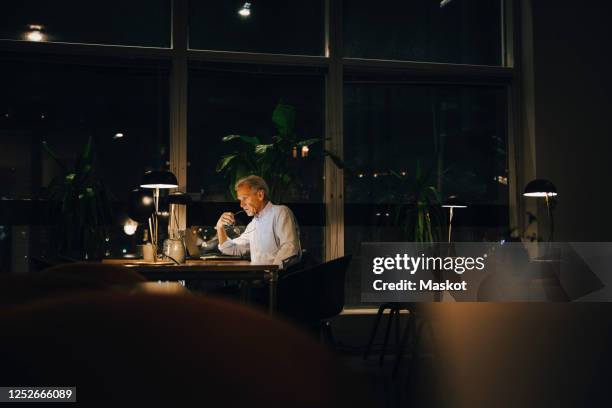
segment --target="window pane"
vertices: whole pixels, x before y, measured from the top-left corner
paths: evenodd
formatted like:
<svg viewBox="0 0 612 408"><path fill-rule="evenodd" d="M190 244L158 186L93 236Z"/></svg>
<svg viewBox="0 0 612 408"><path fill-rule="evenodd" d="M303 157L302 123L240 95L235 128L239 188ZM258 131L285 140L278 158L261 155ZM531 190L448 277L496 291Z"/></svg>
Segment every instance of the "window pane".
<svg viewBox="0 0 612 408"><path fill-rule="evenodd" d="M93 176L108 189L114 216L119 217L119 209L131 190L139 185L145 170L166 166L168 159L168 70L165 64L142 67L130 66L128 62L110 60L87 60L87 64L67 63L58 64L36 61L1 61L5 73L0 80L0 138L2 146L0 153L0 210L16 202L14 216L0 221L13 236L13 244L22 237L14 231L17 224L26 228L38 218L43 226L56 224L60 220L36 216L47 209L39 199L48 197L51 184L76 170L78 157L82 155L90 137L93 144ZM126 246L136 240L124 234L117 217L117 225L110 230L108 249L111 255L120 255L123 248L132 253L135 248ZM41 237L38 229L29 231L30 250L39 251L56 246L57 237ZM11 252L17 254L17 246ZM43 145L45 141L49 151Z"/></svg>
<svg viewBox="0 0 612 408"><path fill-rule="evenodd" d="M232 197L233 186L232 179L215 170L222 157L235 152L245 154L261 168L271 167L264 175L273 190L273 202L287 204L294 212L301 229L302 246L321 260L324 224L322 140L310 146L308 152L302 158L302 148L292 151L297 141L309 139L322 139L324 135L324 82L322 74L310 71L227 65L208 65L191 68L189 84L188 141L188 190L196 200L188 212L188 224L193 225L213 226L222 211L239 211L239 205ZM254 154L254 145L238 140L223 142L222 138L227 135L239 135L258 138L262 145L275 142L274 136L280 134L271 117L280 101L285 105L293 106L295 114L295 131L275 148L276 155L265 158ZM240 162L234 162L229 167L236 165L246 173L253 170L253 166ZM290 177L289 183L282 183L285 174ZM249 222L246 217L239 221L243 223Z"/></svg>
<svg viewBox="0 0 612 408"><path fill-rule="evenodd" d="M247 4L243 1L226 1L212 2L190 1L190 48L198 49L308 55L324 55L324 1L295 2L279 0L267 0L263 2L250 2L249 16L243 16L238 13Z"/></svg>
<svg viewBox="0 0 612 408"><path fill-rule="evenodd" d="M374 7L372 2L364 0L345 0L343 4L344 9L345 57L404 60L430 62L489 65L502 65L501 54L502 31L501 21L501 0L452 0L441 5L440 0L387 0L377 3Z"/></svg>
<svg viewBox="0 0 612 408"><path fill-rule="evenodd" d="M215 169L222 157L233 152L253 151L252 145L238 140L223 143L222 138L228 135L240 135L258 138L263 145L274 142L273 136L280 134L271 117L279 101L294 108L295 114L295 132L286 139L296 142L315 138L321 140L310 146L306 157L302 158L302 149L294 155L291 149L286 156L279 157L279 163L272 163L272 172L281 171L288 172L296 177L286 191L279 190L276 198L284 202L322 202L322 140L324 133L324 96L322 75L298 71L280 70L276 73L251 71L245 67L226 67L235 71L215 71L216 68L191 70L190 75L188 138L188 191L201 193L204 200L211 201L226 201L232 199L230 181Z"/></svg>
<svg viewBox="0 0 612 408"><path fill-rule="evenodd" d="M494 241L508 237L508 216L506 91L504 87L485 87L396 84L378 84L348 83L345 88L345 132L344 155L348 168L345 172L345 252L355 255L355 260L349 274L348 302L354 305L359 304L360 271L357 267L361 242L392 241L414 241L418 239L413 226L416 199L430 186L438 190L441 201L446 202L454 196L469 207L454 210L452 237L453 241ZM447 240L447 212L437 203L431 211L438 213L440 229L437 240Z"/></svg>
<svg viewBox="0 0 612 408"><path fill-rule="evenodd" d="M0 195L9 198L37 198L40 191L60 169L54 167L53 159L40 148L44 140L66 165L73 165L73 160L84 148L89 137L93 137L94 149L101 177L117 198L124 198L139 182L146 169L164 165L168 158L168 74L166 68L132 68L20 62L2 62L6 74L0 80L0 86L3 91L0 95L0 131L2 135L2 163L10 183L2 183Z"/></svg>
<svg viewBox="0 0 612 408"><path fill-rule="evenodd" d="M23 2L12 2L10 7L5 6L4 11L0 16L0 38L6 39L79 43L123 45L161 47L170 47L170 35L171 19L170 0L148 0L91 2L72 0L49 1L41 0L30 0Z"/></svg>

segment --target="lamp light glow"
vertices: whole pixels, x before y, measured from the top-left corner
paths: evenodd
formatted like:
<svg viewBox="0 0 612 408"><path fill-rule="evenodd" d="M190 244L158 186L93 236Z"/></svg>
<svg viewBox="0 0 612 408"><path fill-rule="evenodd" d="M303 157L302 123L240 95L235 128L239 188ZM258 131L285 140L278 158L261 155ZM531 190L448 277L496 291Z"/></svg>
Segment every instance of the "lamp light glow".
<svg viewBox="0 0 612 408"><path fill-rule="evenodd" d="M35 24L28 25L28 31L26 32L24 36L26 40L34 42L40 42L45 41L46 37L43 33L42 31L44 26Z"/></svg>
<svg viewBox="0 0 612 408"><path fill-rule="evenodd" d="M543 197L550 196L548 197L556 196L559 194L555 192L530 192L528 193L527 193L522 194L526 197Z"/></svg>
<svg viewBox="0 0 612 408"><path fill-rule="evenodd" d="M238 12L239 15L244 18L249 17L251 13L250 9L251 5L251 3L247 2L245 2L241 9Z"/></svg>
<svg viewBox="0 0 612 408"><path fill-rule="evenodd" d="M552 197L557 196L557 192L556 188L552 182L548 180L544 179L536 179L529 182L526 186L524 190L523 195L527 197Z"/></svg>
<svg viewBox="0 0 612 408"><path fill-rule="evenodd" d="M135 234L136 231L138 227L138 223L130 218L128 218L128 219L124 224L123 229L125 234L130 236Z"/></svg>

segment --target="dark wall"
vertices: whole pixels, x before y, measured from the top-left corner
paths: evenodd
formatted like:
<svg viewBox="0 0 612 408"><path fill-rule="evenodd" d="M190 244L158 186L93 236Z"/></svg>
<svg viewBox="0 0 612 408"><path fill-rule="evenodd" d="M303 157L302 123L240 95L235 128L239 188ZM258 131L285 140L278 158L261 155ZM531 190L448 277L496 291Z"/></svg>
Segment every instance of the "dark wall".
<svg viewBox="0 0 612 408"><path fill-rule="evenodd" d="M612 95L611 54L612 26L609 21L612 10L612 6L608 0L596 0L587 2L542 0L532 0L534 40L535 106L536 128L536 170L538 178L548 178L554 182L559 192L559 200L555 212L556 231L555 239L561 241L612 241L612 217L607 214L612 200L612 157Z"/></svg>

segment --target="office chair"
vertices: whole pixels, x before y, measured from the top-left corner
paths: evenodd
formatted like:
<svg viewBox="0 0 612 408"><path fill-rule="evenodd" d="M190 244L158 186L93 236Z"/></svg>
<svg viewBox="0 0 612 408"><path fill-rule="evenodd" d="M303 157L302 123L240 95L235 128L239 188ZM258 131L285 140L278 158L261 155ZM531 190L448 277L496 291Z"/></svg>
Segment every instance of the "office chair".
<svg viewBox="0 0 612 408"><path fill-rule="evenodd" d="M280 314L300 325L316 330L323 341L331 345L334 344L333 336L329 319L338 315L344 309L345 285L346 272L351 259L349 255L325 263L299 270L288 271L280 276L278 290L278 309Z"/></svg>

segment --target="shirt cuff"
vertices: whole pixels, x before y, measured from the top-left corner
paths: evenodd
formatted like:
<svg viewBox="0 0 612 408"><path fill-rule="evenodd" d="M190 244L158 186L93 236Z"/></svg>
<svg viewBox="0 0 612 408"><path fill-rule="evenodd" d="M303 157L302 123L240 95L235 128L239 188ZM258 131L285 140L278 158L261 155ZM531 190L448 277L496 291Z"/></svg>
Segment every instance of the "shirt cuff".
<svg viewBox="0 0 612 408"><path fill-rule="evenodd" d="M231 239L227 239L224 243L218 245L219 250L229 249L232 245L233 247L233 242Z"/></svg>

